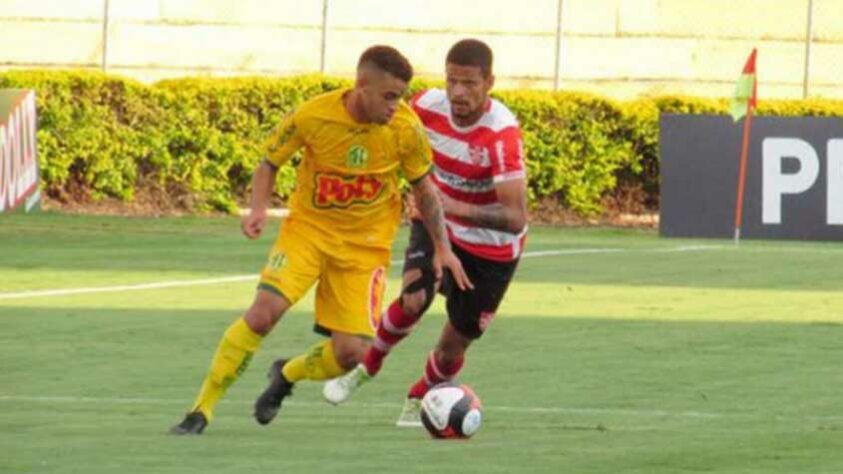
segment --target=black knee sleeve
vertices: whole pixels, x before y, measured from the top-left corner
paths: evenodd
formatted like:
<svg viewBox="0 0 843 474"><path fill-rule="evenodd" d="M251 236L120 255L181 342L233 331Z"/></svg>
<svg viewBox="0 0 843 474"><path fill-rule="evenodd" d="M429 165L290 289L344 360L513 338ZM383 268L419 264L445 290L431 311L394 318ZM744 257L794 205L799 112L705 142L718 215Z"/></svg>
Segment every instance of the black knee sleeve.
<svg viewBox="0 0 843 474"><path fill-rule="evenodd" d="M402 290L402 301L405 296L409 297L421 290L424 290L424 295L425 299L419 312L420 315L427 311L433 300L435 295L435 288L436 278L431 268L418 268L421 272L421 277L411 283Z"/></svg>

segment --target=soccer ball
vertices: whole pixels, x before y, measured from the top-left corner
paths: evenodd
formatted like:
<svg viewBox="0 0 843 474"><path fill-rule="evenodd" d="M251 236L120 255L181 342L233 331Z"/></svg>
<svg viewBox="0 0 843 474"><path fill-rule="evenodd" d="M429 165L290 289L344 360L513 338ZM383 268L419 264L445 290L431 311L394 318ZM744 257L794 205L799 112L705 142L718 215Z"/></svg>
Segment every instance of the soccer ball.
<svg viewBox="0 0 843 474"><path fill-rule="evenodd" d="M469 386L455 382L446 382L430 388L423 398L421 404L421 419L424 426L433 438L468 438L477 432L482 422L481 401Z"/></svg>

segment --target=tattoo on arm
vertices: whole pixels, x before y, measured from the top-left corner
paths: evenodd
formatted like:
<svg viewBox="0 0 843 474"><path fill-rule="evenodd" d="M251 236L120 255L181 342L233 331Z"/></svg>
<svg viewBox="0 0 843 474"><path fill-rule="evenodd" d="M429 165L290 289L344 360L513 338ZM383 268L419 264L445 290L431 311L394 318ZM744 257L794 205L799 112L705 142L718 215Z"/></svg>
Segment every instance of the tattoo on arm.
<svg viewBox="0 0 843 474"><path fill-rule="evenodd" d="M444 214L442 208L435 191L428 179L424 179L414 187L414 195L417 207L427 230L436 245L449 244L447 237L445 227Z"/></svg>
<svg viewBox="0 0 843 474"><path fill-rule="evenodd" d="M525 182L523 180L500 183L496 185L496 192L499 202L482 206L465 204L456 209L455 215L481 227L512 233L520 233L527 223L526 190Z"/></svg>
<svg viewBox="0 0 843 474"><path fill-rule="evenodd" d="M483 207L471 206L468 214L465 218L475 224L482 227L498 230L508 231L513 227L511 223L513 219L511 209L498 203L499 204L489 205Z"/></svg>

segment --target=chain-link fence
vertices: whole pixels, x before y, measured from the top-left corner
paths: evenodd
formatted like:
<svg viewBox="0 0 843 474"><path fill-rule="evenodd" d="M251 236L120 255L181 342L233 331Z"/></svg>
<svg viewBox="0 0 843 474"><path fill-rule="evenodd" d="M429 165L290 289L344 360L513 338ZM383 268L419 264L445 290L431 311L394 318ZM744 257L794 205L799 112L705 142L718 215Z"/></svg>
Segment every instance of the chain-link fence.
<svg viewBox="0 0 843 474"><path fill-rule="evenodd" d="M286 75L315 72L351 76L359 53L372 43L392 44L409 56L421 77L441 78L445 52L456 39L469 36L485 40L495 49L498 86L589 91L619 97L675 93L708 96L728 96L748 52L757 46L760 97L792 98L813 97L843 98L843 0L296 0L93 0L66 2L59 0L0 0L0 24L9 42L0 51L1 67L76 67L97 68L146 80L189 75Z"/></svg>

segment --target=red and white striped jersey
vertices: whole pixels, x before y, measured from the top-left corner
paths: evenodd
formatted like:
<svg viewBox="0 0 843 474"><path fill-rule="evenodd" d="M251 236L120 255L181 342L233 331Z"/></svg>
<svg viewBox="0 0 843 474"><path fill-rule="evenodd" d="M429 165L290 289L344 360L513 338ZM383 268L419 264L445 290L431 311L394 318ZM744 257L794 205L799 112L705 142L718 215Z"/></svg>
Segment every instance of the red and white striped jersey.
<svg viewBox="0 0 843 474"><path fill-rule="evenodd" d="M500 102L490 98L485 105L485 111L477 123L468 127L458 127L451 119L450 103L444 90L432 89L418 94L411 100L411 105L424 124L434 155L434 170L431 176L441 192L457 200L477 206L491 205L499 203L494 184L509 180L526 178L522 138L517 120L512 112ZM446 214L447 229L452 242L472 254L486 259L498 261L512 261L519 257L523 249L527 228L516 234L480 227Z"/></svg>

